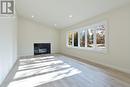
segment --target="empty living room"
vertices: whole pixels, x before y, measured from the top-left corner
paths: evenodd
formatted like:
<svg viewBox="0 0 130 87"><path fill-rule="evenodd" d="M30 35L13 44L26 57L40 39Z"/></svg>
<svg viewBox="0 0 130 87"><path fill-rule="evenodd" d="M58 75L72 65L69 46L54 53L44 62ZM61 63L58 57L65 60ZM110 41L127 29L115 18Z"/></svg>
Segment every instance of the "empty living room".
<svg viewBox="0 0 130 87"><path fill-rule="evenodd" d="M130 87L130 23L130 0L0 0L0 87Z"/></svg>

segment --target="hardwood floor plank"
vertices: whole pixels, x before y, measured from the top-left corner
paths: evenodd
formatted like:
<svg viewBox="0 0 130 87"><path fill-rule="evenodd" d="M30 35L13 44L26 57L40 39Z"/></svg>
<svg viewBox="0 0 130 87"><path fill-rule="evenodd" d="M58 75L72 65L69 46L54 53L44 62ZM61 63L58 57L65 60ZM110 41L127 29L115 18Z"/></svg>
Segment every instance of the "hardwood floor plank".
<svg viewBox="0 0 130 87"><path fill-rule="evenodd" d="M36 57L30 56L32 57L27 56L29 57L20 58L18 63L16 63L15 67L16 68L12 70L12 75L9 75L6 79L4 83L1 87L130 87L130 84L125 81L121 80L115 76L112 76L116 73L115 72L111 70L110 74L107 73L107 70L104 69L104 71L99 67L94 66L90 64L85 63L75 60L72 58L67 56L61 55L42 55L40 56ZM22 71L18 69L21 67L21 63L22 65L22 67L29 66L31 66L31 69L30 67L26 67L26 69L22 70ZM13 78L16 77L16 74L18 78ZM126 77L121 76L124 78ZM120 75L119 73L118 75ZM126 79L128 79L127 77ZM45 60L47 61L44 61ZM39 67L36 67L37 66ZM36 72L38 73L35 73Z"/></svg>

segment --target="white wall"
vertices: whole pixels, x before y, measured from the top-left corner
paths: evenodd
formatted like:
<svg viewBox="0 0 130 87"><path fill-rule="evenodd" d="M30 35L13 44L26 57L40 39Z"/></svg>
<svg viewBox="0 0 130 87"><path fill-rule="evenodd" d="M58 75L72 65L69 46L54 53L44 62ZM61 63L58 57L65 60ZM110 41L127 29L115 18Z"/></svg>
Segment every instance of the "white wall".
<svg viewBox="0 0 130 87"><path fill-rule="evenodd" d="M33 49L34 48L33 45L35 43L51 43L52 47L52 53L56 53L59 52L59 31L55 29L50 28L38 23L31 20L26 19L22 17L19 17L18 22L18 56L25 56L32 55L34 54Z"/></svg>
<svg viewBox="0 0 130 87"><path fill-rule="evenodd" d="M16 35L17 29L16 31L17 27L16 18L10 18L12 17L8 18L4 17L0 17L0 85L2 82L3 81L10 70L15 62L17 58L17 41L16 37L17 33Z"/></svg>
<svg viewBox="0 0 130 87"><path fill-rule="evenodd" d="M95 17L78 24L70 27L61 31L60 38L61 36L60 43L61 44L60 47L61 53L78 57L86 59L92 61L112 67L123 71L126 72L130 73L130 38L130 5L128 5L112 11ZM109 33L108 42L107 44L109 45L108 50L109 51L105 54L99 53L100 52L95 52L87 50L76 49L72 48L67 48L66 45L66 32L73 29L80 28L82 26L86 26L95 23L99 21L100 22L102 20L107 20L108 22L108 28Z"/></svg>

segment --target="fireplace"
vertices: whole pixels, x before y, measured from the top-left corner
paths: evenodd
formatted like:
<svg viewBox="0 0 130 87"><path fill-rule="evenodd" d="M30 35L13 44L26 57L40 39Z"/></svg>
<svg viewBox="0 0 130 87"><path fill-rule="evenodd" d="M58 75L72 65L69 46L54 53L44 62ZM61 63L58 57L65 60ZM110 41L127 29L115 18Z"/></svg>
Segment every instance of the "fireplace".
<svg viewBox="0 0 130 87"><path fill-rule="evenodd" d="M34 43L34 55L46 54L50 54L51 52L51 44L49 43Z"/></svg>

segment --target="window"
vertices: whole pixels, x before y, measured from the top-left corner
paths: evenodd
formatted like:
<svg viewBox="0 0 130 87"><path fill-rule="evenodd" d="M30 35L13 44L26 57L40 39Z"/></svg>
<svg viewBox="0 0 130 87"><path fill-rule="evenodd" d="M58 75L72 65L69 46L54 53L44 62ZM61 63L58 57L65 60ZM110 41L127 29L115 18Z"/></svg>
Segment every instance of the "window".
<svg viewBox="0 0 130 87"><path fill-rule="evenodd" d="M87 47L92 48L94 47L94 30L92 29L87 29Z"/></svg>
<svg viewBox="0 0 130 87"><path fill-rule="evenodd" d="M102 25L99 25L96 29L96 43L97 47L101 48L105 47L105 29L104 25L100 24Z"/></svg>
<svg viewBox="0 0 130 87"><path fill-rule="evenodd" d="M80 32L80 47L85 47L85 31L84 30Z"/></svg>
<svg viewBox="0 0 130 87"><path fill-rule="evenodd" d="M74 46L78 46L78 32L74 32Z"/></svg>
<svg viewBox="0 0 130 87"><path fill-rule="evenodd" d="M102 22L88 26L86 26L86 27L75 30L70 31L67 33L68 37L68 41L67 44L68 42L67 46L69 46L79 48L83 48L87 49L90 48L88 49L98 50L105 49L106 47L106 28L107 30L106 23L107 25L106 21L104 21Z"/></svg>
<svg viewBox="0 0 130 87"><path fill-rule="evenodd" d="M72 46L72 34L73 33L69 32L68 37L68 45L71 46Z"/></svg>

